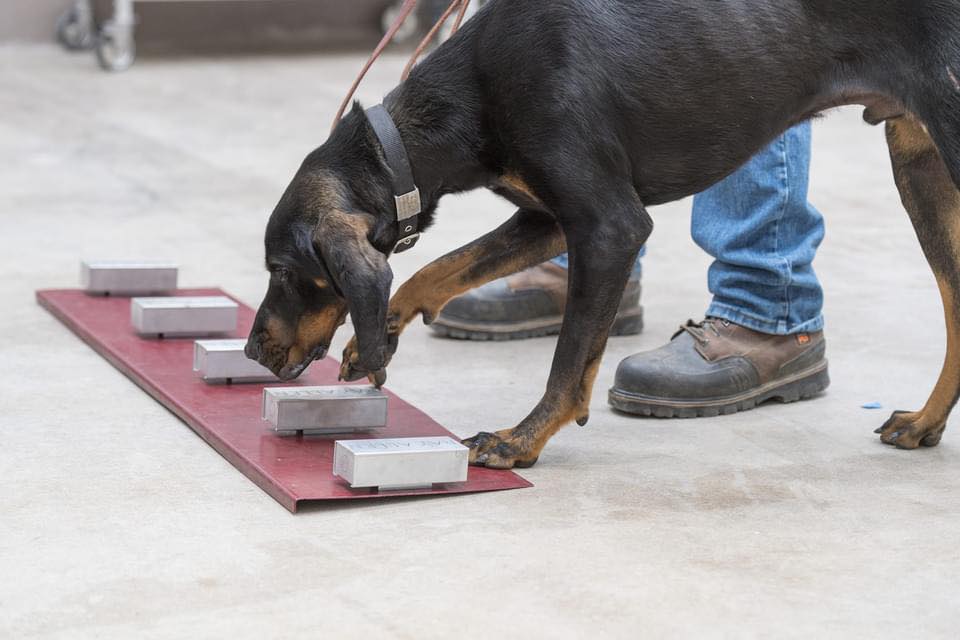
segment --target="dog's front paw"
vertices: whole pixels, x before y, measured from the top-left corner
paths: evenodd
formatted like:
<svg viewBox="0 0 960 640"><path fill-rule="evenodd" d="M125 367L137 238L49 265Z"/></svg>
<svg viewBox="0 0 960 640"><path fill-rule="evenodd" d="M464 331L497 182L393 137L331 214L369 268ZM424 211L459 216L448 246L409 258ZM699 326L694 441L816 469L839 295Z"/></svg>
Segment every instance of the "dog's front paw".
<svg viewBox="0 0 960 640"><path fill-rule="evenodd" d="M896 411L875 433L880 434L882 443L894 445L901 449L915 449L920 446L933 447L939 444L946 426L945 421L928 419L920 412L914 412Z"/></svg>
<svg viewBox="0 0 960 640"><path fill-rule="evenodd" d="M358 343L356 336L352 337L345 347L343 352L339 376L341 380L354 381L367 377L370 382L379 388L383 385L386 379L386 369L398 347L399 330L395 321L391 318L388 325L387 341L383 356L382 366L371 372L371 366L365 366L360 355Z"/></svg>
<svg viewBox="0 0 960 640"><path fill-rule="evenodd" d="M362 365L356 343L356 339L354 336L344 349L339 375L340 380L348 381L352 382L366 377L375 386L379 388L386 382L386 365L376 371L372 372Z"/></svg>
<svg viewBox="0 0 960 640"><path fill-rule="evenodd" d="M498 469L523 468L531 467L538 461L538 454L531 452L524 439L513 436L511 429L494 433L482 432L461 442L470 449L469 461L472 465Z"/></svg>

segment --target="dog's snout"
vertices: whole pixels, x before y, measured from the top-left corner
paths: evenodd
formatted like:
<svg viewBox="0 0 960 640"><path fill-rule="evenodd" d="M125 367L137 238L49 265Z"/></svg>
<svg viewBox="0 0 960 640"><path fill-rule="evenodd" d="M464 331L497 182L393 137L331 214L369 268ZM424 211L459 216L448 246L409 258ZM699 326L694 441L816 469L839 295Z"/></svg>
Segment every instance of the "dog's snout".
<svg viewBox="0 0 960 640"><path fill-rule="evenodd" d="M259 361L262 351L260 343L255 337L251 336L248 340L244 350L245 355L252 360Z"/></svg>

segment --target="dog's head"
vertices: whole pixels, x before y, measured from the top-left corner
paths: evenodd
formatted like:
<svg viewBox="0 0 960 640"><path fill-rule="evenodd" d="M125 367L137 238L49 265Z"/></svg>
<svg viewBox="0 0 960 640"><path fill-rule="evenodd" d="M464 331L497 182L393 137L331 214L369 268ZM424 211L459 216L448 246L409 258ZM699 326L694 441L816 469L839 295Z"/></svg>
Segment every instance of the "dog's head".
<svg viewBox="0 0 960 640"><path fill-rule="evenodd" d="M363 210L353 182L376 182L368 172L356 171L357 159L338 157L334 138L308 156L271 216L265 233L266 266L270 274L269 288L259 309L246 348L247 356L258 361L283 380L296 379L313 361L325 357L335 332L349 312L354 326L360 358L358 365L371 373L383 369L387 358L387 309L392 277L386 254L375 246L379 217Z"/></svg>

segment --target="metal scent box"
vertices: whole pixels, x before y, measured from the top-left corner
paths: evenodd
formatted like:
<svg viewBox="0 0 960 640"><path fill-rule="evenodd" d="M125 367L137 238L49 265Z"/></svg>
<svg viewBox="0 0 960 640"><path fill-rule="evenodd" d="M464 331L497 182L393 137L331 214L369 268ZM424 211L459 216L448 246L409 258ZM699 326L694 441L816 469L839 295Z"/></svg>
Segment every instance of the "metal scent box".
<svg viewBox="0 0 960 640"><path fill-rule="evenodd" d="M387 396L380 390L372 387L336 385L332 386L265 388L263 392L262 417L272 425L274 430L281 433L302 432L306 434L326 434L345 433L386 427L387 414Z"/></svg>
<svg viewBox="0 0 960 640"><path fill-rule="evenodd" d="M83 261L81 265L81 284L88 293L106 295L142 295L162 293L177 290L178 265L166 262L115 261Z"/></svg>
<svg viewBox="0 0 960 640"><path fill-rule="evenodd" d="M193 369L196 374L208 383L270 382L279 380L270 370L247 357L244 352L246 339L222 339L220 340L197 340L194 344L194 352Z"/></svg>
<svg viewBox="0 0 960 640"><path fill-rule="evenodd" d="M223 295L211 297L180 297L134 298L131 302L131 321L138 334L145 335L155 335L162 337L206 336L231 332L237 328L238 304Z"/></svg>
<svg viewBox="0 0 960 640"><path fill-rule="evenodd" d="M352 488L362 488L377 487L381 490L394 490L432 487L436 483L463 482L467 480L469 449L450 437L418 437L410 438L355 440L344 440L335 442L333 473L347 481Z"/></svg>

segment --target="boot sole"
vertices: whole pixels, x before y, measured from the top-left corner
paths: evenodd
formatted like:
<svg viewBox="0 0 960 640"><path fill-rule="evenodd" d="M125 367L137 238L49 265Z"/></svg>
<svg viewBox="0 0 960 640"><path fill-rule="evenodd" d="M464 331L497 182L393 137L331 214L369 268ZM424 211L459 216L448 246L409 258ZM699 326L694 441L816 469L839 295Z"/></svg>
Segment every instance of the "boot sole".
<svg viewBox="0 0 960 640"><path fill-rule="evenodd" d="M712 417L731 414L752 409L769 400L778 400L783 403L790 403L811 398L823 392L830 384L827 360L816 366L783 379L772 381L756 389L736 395L707 400L693 401L648 397L612 388L609 392L609 404L618 411L634 415L664 418L683 418Z"/></svg>
<svg viewBox="0 0 960 640"><path fill-rule="evenodd" d="M445 337L456 339L478 341L503 341L525 339L559 334L562 324L562 315L526 322L494 325L463 323L438 318L430 326L437 333ZM611 337L641 334L643 327L643 306L618 315L610 332Z"/></svg>

